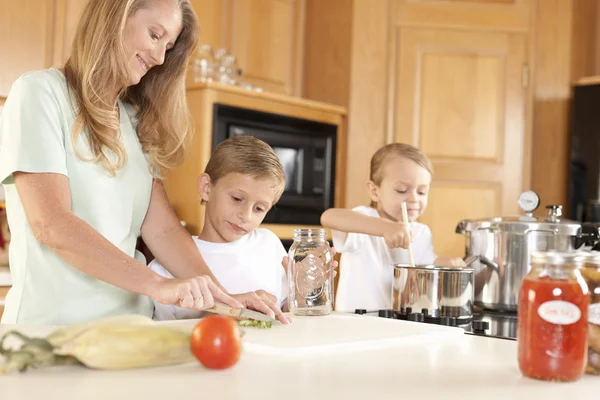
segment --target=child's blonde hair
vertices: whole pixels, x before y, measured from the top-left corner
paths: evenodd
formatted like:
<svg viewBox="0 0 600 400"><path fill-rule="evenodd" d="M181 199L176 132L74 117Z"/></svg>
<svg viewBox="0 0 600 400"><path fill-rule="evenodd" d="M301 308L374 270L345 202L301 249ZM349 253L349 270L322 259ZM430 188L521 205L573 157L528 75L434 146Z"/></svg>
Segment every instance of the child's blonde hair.
<svg viewBox="0 0 600 400"><path fill-rule="evenodd" d="M383 179L383 171L387 161L393 157L402 157L413 161L433 175L433 167L431 162L425 154L417 148L411 145L402 143L392 143L382 147L376 151L371 160L370 167L370 180L378 186L380 185ZM371 201L370 207L376 207L376 202Z"/></svg>
<svg viewBox="0 0 600 400"><path fill-rule="evenodd" d="M215 184L221 178L230 173L239 173L251 176L256 179L263 179L268 178L273 179L276 183L276 194L273 204L277 202L283 193L285 185L285 174L282 166L277 156L271 147L263 141L253 136L233 136L218 144L213 152L204 172L210 177L212 184Z"/></svg>

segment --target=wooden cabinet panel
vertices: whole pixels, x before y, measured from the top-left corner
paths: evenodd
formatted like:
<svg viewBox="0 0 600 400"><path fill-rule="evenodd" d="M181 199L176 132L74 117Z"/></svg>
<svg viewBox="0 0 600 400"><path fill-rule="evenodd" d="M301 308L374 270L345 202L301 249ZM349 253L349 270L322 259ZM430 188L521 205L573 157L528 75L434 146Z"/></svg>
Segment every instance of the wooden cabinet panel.
<svg viewBox="0 0 600 400"><path fill-rule="evenodd" d="M454 228L457 222L465 218L471 218L518 214L517 198L523 187L523 172L525 129L525 102L527 91L523 86L522 73L526 58L527 36L516 33L492 32L474 32L446 29L426 29L397 27L396 33L394 75L394 103L391 108L393 140L412 144L422 149L432 160L435 170L431 198L433 210L426 211L423 221L428 223L440 248L454 255L459 255L464 251L461 239L455 237Z"/></svg>
<svg viewBox="0 0 600 400"><path fill-rule="evenodd" d="M243 0L235 0L233 4L231 22L231 41L230 50L238 59L240 67L244 70L244 81L271 91L291 94L296 93L298 86L297 80L300 76L300 69L298 65L301 61L302 33L304 7L302 0L255 0L250 2Z"/></svg>
<svg viewBox="0 0 600 400"><path fill-rule="evenodd" d="M533 0L396 0L394 3L397 8L396 21L403 25L438 26L447 26L469 28L476 27L487 30L514 30L526 31L530 28L532 5Z"/></svg>
<svg viewBox="0 0 600 400"><path fill-rule="evenodd" d="M459 183L441 181L437 180L431 187L429 203L421 221L429 226L432 232L435 252L439 255L464 257L465 240L463 236L455 233L454 229L460 220L464 219L481 218L488 218L496 213L501 202L502 188L500 184L484 184L457 182Z"/></svg>
<svg viewBox="0 0 600 400"><path fill-rule="evenodd" d="M498 153L502 135L504 108L504 58L502 54L492 55L483 53L453 52L445 50L423 52L421 59L421 88L416 90L420 101L416 106L420 127L420 149L433 157L448 157L494 161L500 160L502 155Z"/></svg>
<svg viewBox="0 0 600 400"><path fill-rule="evenodd" d="M0 61L0 97L6 97L13 81L26 71L39 69L51 66L53 59L53 36L54 2L50 1L28 0L17 1L11 0L0 0Z"/></svg>

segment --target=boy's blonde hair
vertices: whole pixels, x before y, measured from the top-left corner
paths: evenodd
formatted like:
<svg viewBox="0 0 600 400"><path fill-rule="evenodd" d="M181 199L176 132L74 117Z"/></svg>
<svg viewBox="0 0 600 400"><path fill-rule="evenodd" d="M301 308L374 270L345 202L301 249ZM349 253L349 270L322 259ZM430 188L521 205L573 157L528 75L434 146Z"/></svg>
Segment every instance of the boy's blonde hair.
<svg viewBox="0 0 600 400"><path fill-rule="evenodd" d="M283 193L285 186L285 174L282 165L274 151L267 143L253 136L233 136L218 144L213 152L204 172L209 176L212 184L215 184L221 178L230 173L239 173L250 176L256 179L263 179L268 178L273 179L276 183L276 194L273 204L277 202Z"/></svg>
<svg viewBox="0 0 600 400"><path fill-rule="evenodd" d="M402 157L413 161L433 175L433 167L431 162L425 154L417 148L411 145L403 143L392 143L382 147L376 151L371 160L370 167L370 180L379 187L383 179L383 171L387 161L394 157ZM370 207L376 207L377 203L371 201Z"/></svg>

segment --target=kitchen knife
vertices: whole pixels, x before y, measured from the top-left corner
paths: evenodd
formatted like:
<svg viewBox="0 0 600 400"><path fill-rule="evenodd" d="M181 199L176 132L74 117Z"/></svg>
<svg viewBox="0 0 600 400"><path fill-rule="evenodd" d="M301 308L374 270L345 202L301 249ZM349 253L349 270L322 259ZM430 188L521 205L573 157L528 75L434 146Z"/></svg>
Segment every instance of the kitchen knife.
<svg viewBox="0 0 600 400"><path fill-rule="evenodd" d="M265 314L255 311L247 309L238 309L230 307L222 303L217 303L212 307L205 310L205 311L221 315L228 316L236 318L244 318L256 320L266 322L276 322L276 320L272 318Z"/></svg>

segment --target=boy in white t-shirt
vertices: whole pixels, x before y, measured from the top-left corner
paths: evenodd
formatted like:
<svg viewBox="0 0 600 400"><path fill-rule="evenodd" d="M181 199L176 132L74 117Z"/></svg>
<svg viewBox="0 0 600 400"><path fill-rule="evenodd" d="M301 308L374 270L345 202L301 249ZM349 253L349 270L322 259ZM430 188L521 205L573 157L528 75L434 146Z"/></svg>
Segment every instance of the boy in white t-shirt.
<svg viewBox="0 0 600 400"><path fill-rule="evenodd" d="M371 159L370 180L366 183L371 200L371 206L359 206L353 209L328 209L321 216L322 225L332 229L334 246L338 252L342 253L340 262L341 268L336 299L336 311L352 311L356 309L378 310L391 308L391 300L393 273L393 263L408 263L408 255L406 249L412 239L413 254L415 264L464 265L463 259L436 257L433 247L431 231L427 226L416 221L422 214L426 208L433 170L431 162L420 150L407 144L393 143L380 148ZM402 202L406 202L410 228L402 223Z"/></svg>
<svg viewBox="0 0 600 400"><path fill-rule="evenodd" d="M285 308L287 289L286 274L282 263L287 254L279 238L269 230L258 227L270 209L281 197L285 184L285 175L281 164L271 147L264 142L252 136L237 136L225 140L216 147L203 173L198 180L198 190L205 209L204 225L201 233L193 238L202 256L216 278L229 293L234 294L254 291L271 307ZM204 312L155 303L154 319L161 320L196 318L203 316ZM155 259L148 265L152 270L165 277L174 277Z"/></svg>

